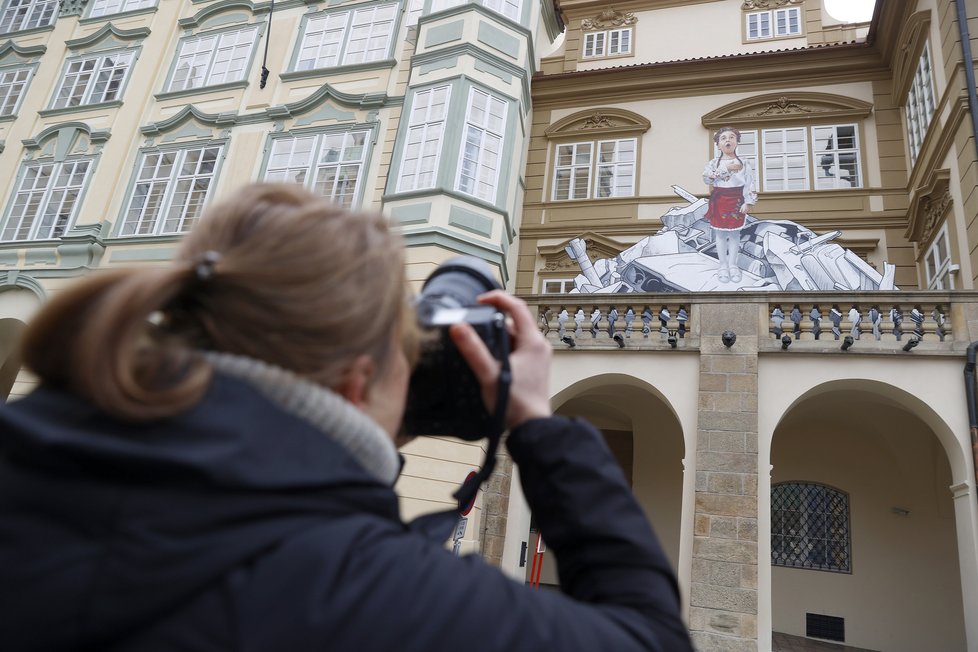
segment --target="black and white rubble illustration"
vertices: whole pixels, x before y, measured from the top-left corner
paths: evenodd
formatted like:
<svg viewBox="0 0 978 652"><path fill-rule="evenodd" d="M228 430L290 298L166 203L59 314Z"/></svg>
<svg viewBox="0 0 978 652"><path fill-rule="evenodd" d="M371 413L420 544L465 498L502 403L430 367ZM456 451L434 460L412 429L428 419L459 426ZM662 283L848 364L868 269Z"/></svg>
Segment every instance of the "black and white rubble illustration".
<svg viewBox="0 0 978 652"><path fill-rule="evenodd" d="M841 235L841 230L819 235L793 221L783 220L759 220L748 215L741 233L738 267L742 270L742 280L721 282L718 276L718 261L711 227L705 216L708 206L708 199L696 197L678 186L673 186L675 193L688 201L686 205L674 207L662 216L663 228L626 249L614 258L589 261L583 239L573 239L566 248L567 254L582 268L570 293L630 293L732 291L736 290L779 291L896 290L894 283L895 266L884 262L882 274L854 253L833 241Z"/></svg>

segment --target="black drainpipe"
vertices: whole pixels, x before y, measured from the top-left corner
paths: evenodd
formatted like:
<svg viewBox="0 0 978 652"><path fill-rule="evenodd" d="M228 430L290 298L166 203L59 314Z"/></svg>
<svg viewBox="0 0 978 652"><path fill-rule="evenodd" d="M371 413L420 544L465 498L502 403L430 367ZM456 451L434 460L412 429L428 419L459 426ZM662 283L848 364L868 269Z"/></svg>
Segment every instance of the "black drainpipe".
<svg viewBox="0 0 978 652"><path fill-rule="evenodd" d="M976 353L978 353L978 341L971 343L967 350L967 360L964 371L965 383L972 449L975 469L976 486L978 486L978 406L976 400L975 374L976 370Z"/></svg>
<svg viewBox="0 0 978 652"><path fill-rule="evenodd" d="M978 94L976 86L972 52L971 51L966 9L964 0L955 0L966 80L974 143L978 156ZM967 360L964 372L965 378L971 441L975 471L976 487L978 489L978 406L976 406L976 387L975 382L976 360L976 351L978 351L978 341L970 343L967 352Z"/></svg>

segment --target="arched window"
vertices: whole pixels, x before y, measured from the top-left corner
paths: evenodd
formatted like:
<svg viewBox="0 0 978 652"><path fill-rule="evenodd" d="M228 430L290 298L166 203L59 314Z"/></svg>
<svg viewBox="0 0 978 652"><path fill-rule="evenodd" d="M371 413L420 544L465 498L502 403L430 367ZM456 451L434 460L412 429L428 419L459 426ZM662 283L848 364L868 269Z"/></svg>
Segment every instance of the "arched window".
<svg viewBox="0 0 978 652"><path fill-rule="evenodd" d="M785 482L772 485L771 502L771 531L772 565L778 566L851 573L851 544L848 494L822 484L802 482Z"/></svg>

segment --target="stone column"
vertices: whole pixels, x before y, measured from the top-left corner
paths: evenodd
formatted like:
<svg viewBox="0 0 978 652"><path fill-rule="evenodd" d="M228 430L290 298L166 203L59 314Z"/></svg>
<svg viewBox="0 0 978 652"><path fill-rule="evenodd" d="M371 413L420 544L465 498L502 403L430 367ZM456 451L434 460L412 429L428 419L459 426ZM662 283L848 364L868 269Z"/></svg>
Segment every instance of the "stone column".
<svg viewBox="0 0 978 652"><path fill-rule="evenodd" d="M757 387L758 313L755 304L701 304L698 321L701 335L700 377L696 465L694 539L690 596L690 625L695 646L699 651L752 652L757 651L757 432ZM722 342L721 335L726 330L736 332L736 343L728 349Z"/></svg>
<svg viewBox="0 0 978 652"><path fill-rule="evenodd" d="M505 539L513 464L512 460L505 451L501 450L496 454L496 465L483 490L481 534L481 554L491 565L501 566Z"/></svg>

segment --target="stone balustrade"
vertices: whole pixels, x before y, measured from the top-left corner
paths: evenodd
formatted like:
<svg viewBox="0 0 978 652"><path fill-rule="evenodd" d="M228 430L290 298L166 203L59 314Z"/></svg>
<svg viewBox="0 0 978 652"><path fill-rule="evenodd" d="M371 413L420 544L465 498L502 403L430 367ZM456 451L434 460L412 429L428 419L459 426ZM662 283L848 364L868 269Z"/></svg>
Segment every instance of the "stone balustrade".
<svg viewBox="0 0 978 652"><path fill-rule="evenodd" d="M700 318L703 305L721 303L752 304L756 306L760 331L769 335L757 343L758 350L783 350L783 336L788 335L787 345L791 350L838 351L848 335L855 341L850 351L886 353L902 352L909 341L916 340L913 350L918 353L959 354L978 333L978 328L969 328L973 322L978 327L978 292L901 291L889 292L748 293L744 292L697 294L594 294L536 295L523 297L537 316L541 330L556 348L591 349L698 349L703 330ZM706 329L714 332L725 325L719 324Z"/></svg>

